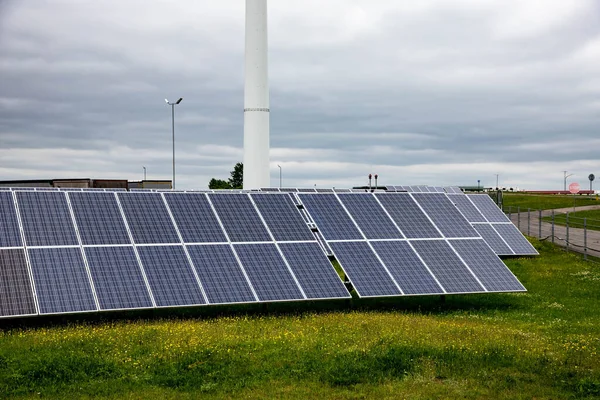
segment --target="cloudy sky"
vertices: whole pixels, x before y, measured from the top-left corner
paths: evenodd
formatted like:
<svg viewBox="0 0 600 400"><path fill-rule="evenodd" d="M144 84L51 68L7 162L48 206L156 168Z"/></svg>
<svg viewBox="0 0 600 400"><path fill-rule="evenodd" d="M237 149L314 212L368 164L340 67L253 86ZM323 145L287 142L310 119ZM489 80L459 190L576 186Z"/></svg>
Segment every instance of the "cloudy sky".
<svg viewBox="0 0 600 400"><path fill-rule="evenodd" d="M269 0L269 63L271 106L271 174L273 187L279 185L279 164L282 168L284 186L346 187L366 183L368 173L379 173L381 184L477 185L494 186L498 173L501 186L529 189L562 189L564 169L586 189L590 172L600 176L600 3L596 0L375 0ZM171 179L171 111L163 99L185 98L176 108L177 188L205 188L211 177L227 179L234 164L243 159L244 0L115 1L0 0L0 180L80 177L142 179L145 165L149 179Z"/></svg>

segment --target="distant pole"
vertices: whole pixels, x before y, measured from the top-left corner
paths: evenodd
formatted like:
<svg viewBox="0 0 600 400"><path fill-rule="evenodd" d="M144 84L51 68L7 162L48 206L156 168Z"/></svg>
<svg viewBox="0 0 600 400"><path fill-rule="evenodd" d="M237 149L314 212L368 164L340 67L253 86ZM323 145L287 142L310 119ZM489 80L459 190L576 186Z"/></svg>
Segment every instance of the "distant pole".
<svg viewBox="0 0 600 400"><path fill-rule="evenodd" d="M147 167L143 166L144 178L144 182L146 179L146 168Z"/></svg>
<svg viewBox="0 0 600 400"><path fill-rule="evenodd" d="M479 192L480 190L480 181L478 178L477 183L478 181L478 185L477 188Z"/></svg>
<svg viewBox="0 0 600 400"><path fill-rule="evenodd" d="M282 168L279 164L277 165L279 169L279 188L282 188Z"/></svg>
<svg viewBox="0 0 600 400"><path fill-rule="evenodd" d="M575 174L568 174L567 176L567 172L569 172L565 170L564 172L563 170L564 176L564 189L562 190L566 191L567 190L566 188L566 184L567 178L574 175Z"/></svg>
<svg viewBox="0 0 600 400"><path fill-rule="evenodd" d="M499 174L495 174L496 176L496 190L499 190Z"/></svg>
<svg viewBox="0 0 600 400"><path fill-rule="evenodd" d="M172 189L175 189L175 139L174 110L174 106L180 104L183 99L184 98L180 98L175 102L171 103L166 98L165 101L166 103L171 106L172 110Z"/></svg>

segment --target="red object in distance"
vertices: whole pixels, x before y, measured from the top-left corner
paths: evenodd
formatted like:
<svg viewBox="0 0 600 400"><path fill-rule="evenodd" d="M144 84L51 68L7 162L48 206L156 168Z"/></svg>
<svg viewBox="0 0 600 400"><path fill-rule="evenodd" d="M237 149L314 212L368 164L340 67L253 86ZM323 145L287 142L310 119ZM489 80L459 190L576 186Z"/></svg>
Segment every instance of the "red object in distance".
<svg viewBox="0 0 600 400"><path fill-rule="evenodd" d="M580 184L578 183L572 183L569 185L569 189L570 193L575 194L579 192L580 190Z"/></svg>

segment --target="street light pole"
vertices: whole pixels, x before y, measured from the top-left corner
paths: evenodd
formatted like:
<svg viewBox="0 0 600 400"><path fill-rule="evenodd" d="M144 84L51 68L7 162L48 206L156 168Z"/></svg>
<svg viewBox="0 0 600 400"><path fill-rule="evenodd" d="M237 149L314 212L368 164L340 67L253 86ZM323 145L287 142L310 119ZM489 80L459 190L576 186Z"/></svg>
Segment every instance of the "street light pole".
<svg viewBox="0 0 600 400"><path fill-rule="evenodd" d="M564 189L562 190L566 191L567 190L566 187L566 182L567 178L574 175L575 174L571 174L567 175L567 172L569 171L563 171L564 175Z"/></svg>
<svg viewBox="0 0 600 400"><path fill-rule="evenodd" d="M279 164L277 165L279 169L279 188L283 187L282 186L282 168Z"/></svg>
<svg viewBox="0 0 600 400"><path fill-rule="evenodd" d="M180 104L183 99L184 98L180 98L175 102L169 102L166 98L165 101L166 103L171 106L172 110L172 189L175 189L175 139L174 110L174 106Z"/></svg>
<svg viewBox="0 0 600 400"><path fill-rule="evenodd" d="M495 174L496 176L496 190L499 190L499 174Z"/></svg>
<svg viewBox="0 0 600 400"><path fill-rule="evenodd" d="M143 166L144 178L144 182L146 179L146 168L147 167Z"/></svg>

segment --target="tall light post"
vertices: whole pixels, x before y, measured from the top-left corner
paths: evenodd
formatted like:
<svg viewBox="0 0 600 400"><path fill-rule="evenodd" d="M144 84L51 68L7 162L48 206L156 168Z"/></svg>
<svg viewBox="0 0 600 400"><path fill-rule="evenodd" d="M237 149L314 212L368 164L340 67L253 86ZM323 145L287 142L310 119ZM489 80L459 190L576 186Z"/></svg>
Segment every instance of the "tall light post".
<svg viewBox="0 0 600 400"><path fill-rule="evenodd" d="M282 168L279 164L277 165L279 169L279 188L283 187L282 186Z"/></svg>
<svg viewBox="0 0 600 400"><path fill-rule="evenodd" d="M564 189L562 190L566 191L567 190L566 188L566 184L567 178L574 175L575 174L568 174L567 176L567 172L569 171L563 171L564 175Z"/></svg>
<svg viewBox="0 0 600 400"><path fill-rule="evenodd" d="M499 174L495 174L496 178L496 190L499 190Z"/></svg>
<svg viewBox="0 0 600 400"><path fill-rule="evenodd" d="M180 98L175 102L169 102L166 98L165 101L166 103L171 106L172 110L172 164L172 189L175 189L175 139L174 118L174 106L180 104L183 99L184 98Z"/></svg>
<svg viewBox="0 0 600 400"><path fill-rule="evenodd" d="M143 166L144 178L144 182L146 179L146 168L147 167Z"/></svg>

